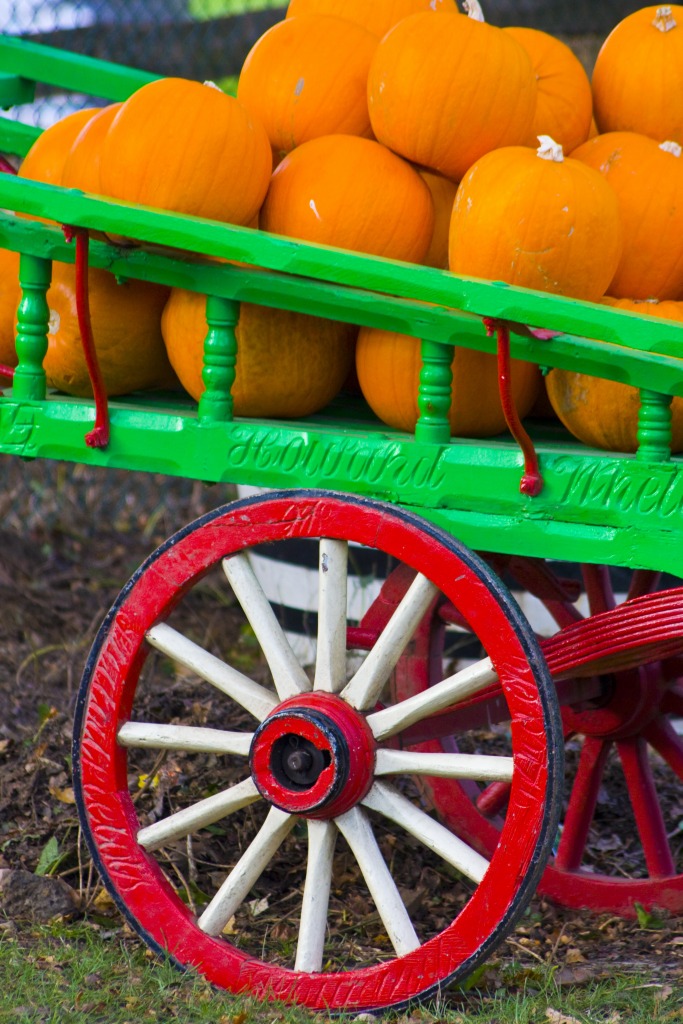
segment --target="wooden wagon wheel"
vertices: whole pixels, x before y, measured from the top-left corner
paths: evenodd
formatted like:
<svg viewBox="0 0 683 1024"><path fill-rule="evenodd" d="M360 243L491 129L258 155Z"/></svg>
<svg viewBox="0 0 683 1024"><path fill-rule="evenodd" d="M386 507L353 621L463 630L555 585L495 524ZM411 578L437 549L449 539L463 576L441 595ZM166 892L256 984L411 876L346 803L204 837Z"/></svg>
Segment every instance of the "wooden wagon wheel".
<svg viewBox="0 0 683 1024"><path fill-rule="evenodd" d="M356 1010L399 1005L436 991L473 970L505 935L532 896L556 830L558 790L562 774L561 730L554 692L532 631L503 586L482 561L449 536L403 510L353 497L303 491L271 494L226 505L180 531L157 550L127 583L99 632L84 673L75 728L74 773L81 821L94 859L111 894L131 924L148 943L182 965L191 965L224 989L334 1010ZM320 555L317 663L312 680L296 661L245 556L251 545L302 537L318 538ZM415 755L400 749L403 732L498 680L508 708L513 757ZM501 840L489 862L423 810L412 779L435 770L447 778L510 780L509 805ZM409 700L392 700L387 683L397 661L410 662L412 647L441 592L461 613L488 653L478 664L442 680ZM215 569L248 616L274 684L257 680L172 625L181 606ZM351 671L347 672L346 561L350 539L386 552L406 566L374 618L383 623L368 651L359 634ZM160 651L229 715L222 729L149 719L142 697ZM174 851L217 831L224 833L222 863L210 874L215 889L200 908L168 869ZM142 812L134 758L148 747L174 756L171 784L151 817ZM277 873L282 920L294 922L297 940L285 948L271 923L258 934L258 916L245 914ZM443 888L407 899L396 865L419 863L423 850ZM191 799L192 758L222 757L226 788ZM379 929L359 952L350 884L364 892L365 917L376 917ZM346 928L327 926L339 901Z"/></svg>
<svg viewBox="0 0 683 1024"><path fill-rule="evenodd" d="M504 568L496 558L493 563L512 572L525 588L537 595L561 628L559 632L541 644L558 689L568 760L565 804L556 847L538 889L561 905L634 917L639 906L679 913L683 910L683 843L677 815L667 821L658 774L673 791L683 778L683 740L671 721L683 718L683 587L659 591L660 574L643 570L633 572L625 602L618 605L608 567L584 565L581 572L588 614L584 619L573 603L578 594L545 563L513 558ZM470 785L440 780L421 780L442 821L489 857L496 847L507 805L507 784ZM441 740L430 739L421 749L458 750L458 719L469 728L489 728L498 716L494 692L450 720L451 734L447 736L445 719L440 722ZM623 832L624 820L629 821L630 841L620 848L614 831ZM404 697L413 691L415 677L403 679L401 692ZM459 618L446 604L442 612L447 619ZM612 865L606 853L613 846Z"/></svg>

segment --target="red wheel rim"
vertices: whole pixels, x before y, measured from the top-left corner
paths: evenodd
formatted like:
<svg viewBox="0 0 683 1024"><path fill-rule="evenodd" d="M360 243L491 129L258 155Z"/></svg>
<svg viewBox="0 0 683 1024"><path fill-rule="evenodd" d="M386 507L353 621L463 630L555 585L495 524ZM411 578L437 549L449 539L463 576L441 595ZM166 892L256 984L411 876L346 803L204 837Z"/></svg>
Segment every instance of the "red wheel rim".
<svg viewBox="0 0 683 1024"><path fill-rule="evenodd" d="M411 515L378 503L317 492L289 492L238 502L214 511L178 533L150 557L127 585L103 625L90 656L79 699L74 748L74 775L83 825L94 858L107 885L133 926L154 948L163 949L180 964L195 966L212 982L229 990L300 1003L312 1008L364 1009L399 1005L437 990L446 982L469 973L504 936L531 897L555 831L560 762L559 719L542 657L522 615L482 562L447 535ZM222 558L257 543L294 536L349 539L380 548L426 575L466 617L487 648L509 705L515 765L504 835L480 884L453 922L420 947L397 958L353 971L304 973L252 958L224 939L205 934L161 872L155 859L139 845L137 813L128 792L126 750L117 740L118 728L129 719L137 682L146 654L145 633L164 619L188 589Z"/></svg>

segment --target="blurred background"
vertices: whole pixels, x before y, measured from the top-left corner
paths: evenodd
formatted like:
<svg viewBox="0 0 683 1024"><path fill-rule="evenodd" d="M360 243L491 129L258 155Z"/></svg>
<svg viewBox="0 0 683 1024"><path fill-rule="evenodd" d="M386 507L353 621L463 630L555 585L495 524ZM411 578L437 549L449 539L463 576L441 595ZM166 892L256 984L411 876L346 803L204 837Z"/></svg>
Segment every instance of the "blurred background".
<svg viewBox="0 0 683 1024"><path fill-rule="evenodd" d="M229 88L252 45L267 28L284 17L287 0L0 0L0 33L26 37L64 49L166 75L177 75L201 80L212 79ZM602 40L621 19L644 4L634 0L481 0L487 21L498 26L515 25L538 28L559 36L575 50L589 72ZM45 127L64 114L89 102L89 98L41 91L31 108L15 108L10 116Z"/></svg>

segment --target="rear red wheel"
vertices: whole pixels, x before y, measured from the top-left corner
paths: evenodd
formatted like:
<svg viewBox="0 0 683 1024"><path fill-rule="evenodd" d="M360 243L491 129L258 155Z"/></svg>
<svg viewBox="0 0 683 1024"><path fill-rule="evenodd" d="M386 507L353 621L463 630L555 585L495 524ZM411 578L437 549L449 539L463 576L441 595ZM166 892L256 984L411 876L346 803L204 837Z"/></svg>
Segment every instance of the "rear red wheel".
<svg viewBox="0 0 683 1024"><path fill-rule="evenodd" d="M84 831L105 883L128 919L148 943L228 989L337 1011L402 1005L468 974L502 939L531 898L555 833L562 747L555 695L534 636L504 587L482 561L446 534L407 512L373 502L320 492L287 492L236 502L197 520L157 550L127 584L102 627L84 673L74 743L75 782ZM320 554L317 661L310 675L298 663L246 558L251 546L303 537L318 539ZM433 775L511 783L502 840L491 858L484 857L425 812L413 779ZM403 749L403 737L495 683L503 695L511 737L511 754L438 755ZM407 699L391 696L389 680L397 664L424 663L425 628L444 593L486 651L478 662ZM387 553L401 564L347 645L347 559L350 540ZM252 679L233 654L220 650L220 602L231 592L243 608L264 658L265 674ZM185 604L201 588L219 598L218 614L182 632L176 627ZM184 722L181 706L165 712L169 685L158 686L159 673L193 687ZM213 792L200 783L207 758L213 765ZM157 775L164 779L160 798L139 798L152 793ZM419 886L424 862L430 884ZM217 764L226 781L216 790ZM277 899L277 916L263 911Z"/></svg>
<svg viewBox="0 0 683 1024"><path fill-rule="evenodd" d="M531 594L535 593L562 629L541 644L558 689L567 754L567 775L563 813L555 851L538 889L561 905L634 917L638 904L648 909L660 908L675 913L683 912L683 838L680 785L683 778L683 687L679 679L683 673L683 589L659 591L660 575L649 571L634 571L622 604L615 595L612 576L607 567L583 566L581 586L558 579L548 565L514 558L508 565ZM489 856L497 846L510 790L504 782L475 787L440 781L430 785L430 796L443 822ZM477 718L487 729L497 716L495 692L471 708L467 723L471 728ZM583 619L575 602L580 589L588 616ZM443 749L453 749L452 738L440 741Z"/></svg>

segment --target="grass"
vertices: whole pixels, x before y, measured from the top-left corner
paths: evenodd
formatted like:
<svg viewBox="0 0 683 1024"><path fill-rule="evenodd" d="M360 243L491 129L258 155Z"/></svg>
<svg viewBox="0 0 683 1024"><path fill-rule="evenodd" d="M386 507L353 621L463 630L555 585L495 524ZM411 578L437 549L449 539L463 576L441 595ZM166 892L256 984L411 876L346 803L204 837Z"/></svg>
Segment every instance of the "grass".
<svg viewBox="0 0 683 1024"><path fill-rule="evenodd" d="M262 1004L214 990L204 979L190 972L181 973L147 949L124 928L81 921L73 923L58 922L48 926L27 926L23 931L8 925L0 930L0 977L13 979L0 990L0 1022L19 1024L138 1024L145 1021L181 1021L185 1024L273 1024L321 1024L332 1019L327 1013L313 1014L299 1008ZM380 1018L388 1024L622 1024L653 1024L683 1021L683 989L652 983L650 978L615 973L612 979L588 985L565 986L557 984L554 970L546 966L531 968L508 962L499 972L488 966L479 979L488 978L486 987L479 989L474 984L468 992L456 991L439 1003L386 1014ZM356 1014L336 1018L347 1023L357 1018Z"/></svg>
<svg viewBox="0 0 683 1024"><path fill-rule="evenodd" d="M272 8L285 8L288 0L188 0L188 12L194 18L201 21Z"/></svg>

